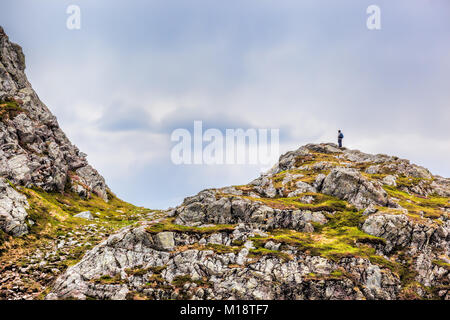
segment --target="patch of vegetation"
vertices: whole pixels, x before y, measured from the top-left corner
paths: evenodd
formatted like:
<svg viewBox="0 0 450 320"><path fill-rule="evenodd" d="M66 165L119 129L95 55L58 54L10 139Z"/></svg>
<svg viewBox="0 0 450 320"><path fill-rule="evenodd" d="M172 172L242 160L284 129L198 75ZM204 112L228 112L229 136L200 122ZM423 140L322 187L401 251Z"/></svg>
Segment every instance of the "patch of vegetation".
<svg viewBox="0 0 450 320"><path fill-rule="evenodd" d="M107 221L110 223L118 223L122 227L138 220L140 215L151 212L150 210L130 204L119 199L112 193L108 191L108 203L93 193L89 199L83 198L73 192L66 192L62 193L52 192L46 192L38 188L32 189L24 189L23 192L29 198L34 198L37 196L43 205L41 207L49 209L55 217L63 218L66 220L68 214L72 216L84 211L91 211L101 221ZM79 223L84 221L90 223L92 222L79 218L74 218Z"/></svg>
<svg viewBox="0 0 450 320"><path fill-rule="evenodd" d="M137 266L134 268L130 268L125 270L126 274L130 276L143 276L149 273L150 272L154 275L160 275L167 266L156 266L152 267L144 268L141 266Z"/></svg>
<svg viewBox="0 0 450 320"><path fill-rule="evenodd" d="M352 207L351 208L352 210L337 211L333 214L326 214L328 221L326 225L327 229L334 229L338 232L340 228L347 227L352 227L357 228L363 223L366 218L362 213L364 211L358 211Z"/></svg>
<svg viewBox="0 0 450 320"><path fill-rule="evenodd" d="M298 169L290 169L292 170L287 170L280 172L271 178L274 186L277 189L283 188L290 192L296 189L295 182L301 181L310 184L310 185L314 183L316 179L319 174L323 174L327 175L329 172L329 170L320 170ZM283 185L282 183L287 174L295 175L299 175L299 176Z"/></svg>
<svg viewBox="0 0 450 320"><path fill-rule="evenodd" d="M165 266L159 266L149 267L148 270L149 270L154 274L160 274L168 267L164 265Z"/></svg>
<svg viewBox="0 0 450 320"><path fill-rule="evenodd" d="M333 153L328 153L310 152L312 153L302 156L303 155L298 156L295 160L295 167L300 167L306 165L311 165L320 162L328 162L336 164L340 164L337 158L336 157L337 154Z"/></svg>
<svg viewBox="0 0 450 320"><path fill-rule="evenodd" d="M256 236L251 239L257 248L263 248L268 241L272 241L281 244L280 250L290 245L307 254L321 256L334 261L339 261L342 257L351 256L362 257L367 258L375 255L375 247L386 244L385 239L367 234L360 230L359 226L364 222L365 216L363 216L362 211L357 211L354 207L350 206L344 201L328 196L320 194L310 194L316 198L312 206L318 208L324 208L326 203L329 211L333 213L326 213L327 223L323 225L318 224L314 224L315 232L311 233L297 232L299 231L284 229L278 229L270 231L268 237L262 237ZM282 201L286 200L281 198L275 200Z"/></svg>
<svg viewBox="0 0 450 320"><path fill-rule="evenodd" d="M372 263L388 269L399 277L402 285L402 293L399 295L404 299L413 299L418 298L410 296L415 294L413 288L418 285L424 286L415 281L417 273L412 266L413 260L411 256L407 255L402 251L398 251L396 256L391 257L391 260L385 258L380 256L373 255L369 257L370 262ZM402 261L402 263L396 262L398 261Z"/></svg>
<svg viewBox="0 0 450 320"><path fill-rule="evenodd" d="M348 276L347 273L341 270L335 269L337 270L335 270L328 274L321 274L311 273L307 274L304 278L306 281L309 280L340 280Z"/></svg>
<svg viewBox="0 0 450 320"><path fill-rule="evenodd" d="M362 175L367 178L373 180L380 180L384 179L387 175L388 174L370 174L363 172L361 172Z"/></svg>
<svg viewBox="0 0 450 320"><path fill-rule="evenodd" d="M210 243L206 245L206 249L210 249L217 253L221 254L232 253L238 253L242 248L243 247L229 246L218 244L214 244Z"/></svg>
<svg viewBox="0 0 450 320"><path fill-rule="evenodd" d="M255 258L259 259L263 256L270 256L278 258L284 261L288 261L294 259L290 255L284 252L275 250L270 250L263 247L261 247L254 249L250 249L249 252L248 257L251 258Z"/></svg>
<svg viewBox="0 0 450 320"><path fill-rule="evenodd" d="M399 199L398 203L404 208L408 210L409 215L415 216L419 218L423 216L425 218L436 219L440 217L444 214L443 208L450 208L450 200L449 198L434 196L423 197L423 196L409 194L406 192L399 190L398 187L388 186L384 185L383 188L390 196Z"/></svg>
<svg viewBox="0 0 450 320"><path fill-rule="evenodd" d="M245 242L242 240L233 240L232 243L233 246L242 246Z"/></svg>
<svg viewBox="0 0 450 320"><path fill-rule="evenodd" d="M366 169L376 164L374 163L369 161L365 161L363 162L359 162L355 163L351 162L351 168L357 169L357 170L361 172L365 172Z"/></svg>
<svg viewBox="0 0 450 320"><path fill-rule="evenodd" d="M172 285L173 285L177 287L181 287L185 284L187 283L191 283L192 281L192 277L191 279L190 275L178 275L180 276L176 276L172 281Z"/></svg>
<svg viewBox="0 0 450 320"><path fill-rule="evenodd" d="M397 187L398 188L405 187L409 189L419 184L420 182L425 181L430 181L430 179L425 179L417 177L413 177L401 176L396 179Z"/></svg>
<svg viewBox="0 0 450 320"><path fill-rule="evenodd" d="M135 291L131 291L127 293L125 299L128 300L149 300L149 297L139 292Z"/></svg>
<svg viewBox="0 0 450 320"><path fill-rule="evenodd" d="M173 224L174 218L168 218L162 222L156 223L150 226L146 229L148 233L154 234L167 231L170 232L180 232L194 234L210 234L214 233L223 232L231 233L234 231L235 225L215 225L204 227L193 227L181 225Z"/></svg>
<svg viewBox="0 0 450 320"><path fill-rule="evenodd" d="M14 119L18 114L26 112L22 107L20 107L18 103L14 100L10 100L6 101L0 101L0 121L4 122L5 121Z"/></svg>
<svg viewBox="0 0 450 320"><path fill-rule="evenodd" d="M277 189L279 189L283 187L283 185L282 183L285 177L286 173L287 172L281 172L283 173L279 173L270 179L272 179L273 186Z"/></svg>
<svg viewBox="0 0 450 320"><path fill-rule="evenodd" d="M41 268L46 268L46 273L51 268L55 268L62 272L68 267L77 263L87 251L97 244L110 234L123 227L134 223L143 215L148 214L150 210L134 206L125 202L110 194L108 203L94 195L89 199L83 199L73 192L57 193L49 193L37 188L29 188L17 187L16 190L26 196L30 207L27 209L28 217L34 223L29 223L29 234L19 237L11 237L0 233L4 241L0 241L0 268L13 265L24 267L37 263L30 260L36 251L54 247L59 242L75 241L75 245L63 247L47 258L48 266ZM74 217L76 213L89 210L97 217L93 221ZM101 230L102 234L98 234L95 230ZM41 292L42 284L37 286ZM37 298L43 296L38 293ZM88 229L93 230L87 233Z"/></svg>
<svg viewBox="0 0 450 320"><path fill-rule="evenodd" d="M306 233L285 229L272 230L267 237L256 237L252 238L256 246L263 247L269 241L282 244L282 249L284 245L292 246L310 255L322 256L333 261L338 261L342 258L348 256L364 257L365 258L375 255L374 245L385 244L385 239L367 234L358 229L358 224L363 215L359 212L345 211L339 212L330 217L330 221L320 229L313 233Z"/></svg>
<svg viewBox="0 0 450 320"><path fill-rule="evenodd" d="M159 273L155 273L149 277L147 282L145 286L148 287L152 288L167 289L171 289L172 287L168 284L166 282L164 278Z"/></svg>
<svg viewBox="0 0 450 320"><path fill-rule="evenodd" d="M176 276L172 281L171 284L176 287L182 287L187 283L194 283L198 285L199 286L208 287L212 286L212 283L205 278L201 279L193 280L190 275L178 275L180 276Z"/></svg>
<svg viewBox="0 0 450 320"><path fill-rule="evenodd" d="M320 211L333 212L337 211L350 210L355 210L353 206L350 206L347 202L334 197L318 193L303 193L296 197L278 198L259 198L243 197L254 201L263 203L266 205L275 209L288 210L307 210L315 212ZM313 203L310 204L304 203L300 200L306 196L311 196L315 199Z"/></svg>
<svg viewBox="0 0 450 320"><path fill-rule="evenodd" d="M435 265L443 268L450 271L450 263L445 262L441 260L434 260L431 262Z"/></svg>
<svg viewBox="0 0 450 320"><path fill-rule="evenodd" d="M112 277L108 275L104 275L99 278L90 280L94 283L99 284L110 284L108 285L122 284L126 282L125 280L121 279L121 278L120 274L117 274Z"/></svg>
<svg viewBox="0 0 450 320"><path fill-rule="evenodd" d="M393 260L389 260L382 256L377 255L375 247L380 245L382 246L386 244L386 240L382 238L373 236L365 233L357 228L365 219L361 211L348 211L344 210L327 215L328 223L318 228L312 233L306 233L285 229L279 229L270 231L267 237L256 236L251 239L260 253L265 253L276 254L268 249L262 249L268 241L270 241L281 244L280 250L288 248L287 246L295 247L296 249L309 255L321 256L330 260L337 262L346 257L359 257L367 259L372 263L378 265L382 268L388 269L398 276L405 288L411 287L415 282L416 274L411 266L412 261L410 257L404 256L399 252L400 257L396 261L405 261L404 265ZM347 275L341 271L337 270L330 275L326 275L327 279L343 277ZM324 276L310 275L310 278L317 279Z"/></svg>
<svg viewBox="0 0 450 320"><path fill-rule="evenodd" d="M420 283L416 281L412 281L404 286L399 294L399 300L421 300L433 298L434 299L439 299L438 292L434 292L433 288L427 287ZM425 295L424 297L424 293L425 291Z"/></svg>
<svg viewBox="0 0 450 320"><path fill-rule="evenodd" d="M243 192L243 194L247 194L253 191L254 191L254 186L248 185L241 185L237 186L234 186L234 188Z"/></svg>
<svg viewBox="0 0 450 320"><path fill-rule="evenodd" d="M130 276L143 276L148 273L149 273L150 270L148 268L136 267L135 268L131 268L125 269L125 273Z"/></svg>
<svg viewBox="0 0 450 320"><path fill-rule="evenodd" d="M9 240L9 235L4 232L4 231L0 229L0 255L1 253L1 247L2 249L1 244L2 246L3 242L7 241L8 238Z"/></svg>
<svg viewBox="0 0 450 320"><path fill-rule="evenodd" d="M84 246L78 246L71 249L69 254L65 260L61 262L61 264L67 267L74 265L79 262L86 252L92 248L92 245L86 245Z"/></svg>

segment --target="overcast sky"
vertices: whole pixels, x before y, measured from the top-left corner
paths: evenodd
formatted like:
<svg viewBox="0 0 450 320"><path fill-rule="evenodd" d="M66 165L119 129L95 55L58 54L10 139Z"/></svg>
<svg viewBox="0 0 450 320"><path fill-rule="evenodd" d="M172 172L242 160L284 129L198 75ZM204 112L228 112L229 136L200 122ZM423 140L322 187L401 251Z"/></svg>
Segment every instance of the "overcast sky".
<svg viewBox="0 0 450 320"><path fill-rule="evenodd" d="M0 23L12 40L23 47L27 65L26 73L39 96L57 117L61 127L106 179L112 190L124 200L151 208L164 208L177 205L184 198L205 188L244 184L257 177L263 167L256 165L175 166L170 160L171 132L177 128L193 129L193 120L202 120L206 128L280 128L280 152L296 149L305 143L334 142L337 129L343 129L345 146L366 152L396 155L428 168L435 174L450 177L450 40L450 2L446 0L356 0L352 1L320 0L173 0L143 1L71 0L0 0ZM375 3L381 8L381 30L371 31L366 28L366 8ZM81 30L66 29L66 9L71 3L81 7Z"/></svg>

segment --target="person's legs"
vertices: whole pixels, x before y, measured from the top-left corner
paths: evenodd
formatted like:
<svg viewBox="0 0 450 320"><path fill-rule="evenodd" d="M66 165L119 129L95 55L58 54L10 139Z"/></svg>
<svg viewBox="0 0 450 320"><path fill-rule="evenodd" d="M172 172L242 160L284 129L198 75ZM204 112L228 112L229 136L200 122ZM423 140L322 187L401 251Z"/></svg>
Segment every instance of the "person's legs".
<svg viewBox="0 0 450 320"><path fill-rule="evenodd" d="M340 148L342 147L342 139L338 139L338 143Z"/></svg>

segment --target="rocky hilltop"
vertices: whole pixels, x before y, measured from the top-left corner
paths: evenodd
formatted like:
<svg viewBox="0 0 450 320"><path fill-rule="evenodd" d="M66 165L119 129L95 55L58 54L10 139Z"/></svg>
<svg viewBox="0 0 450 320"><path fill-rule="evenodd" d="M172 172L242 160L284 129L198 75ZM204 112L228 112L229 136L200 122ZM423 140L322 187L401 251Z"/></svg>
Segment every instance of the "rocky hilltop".
<svg viewBox="0 0 450 320"><path fill-rule="evenodd" d="M47 299L343 299L450 299L449 287L450 273L449 245L450 237L450 180L432 175L429 171L406 160L384 155L369 155L356 150L339 149L335 144L310 144L281 156L278 164L266 174L246 185L205 190L195 196L186 198L180 206L166 212L158 219L140 222L111 236L86 254L79 263L71 267L57 279Z"/></svg>
<svg viewBox="0 0 450 320"><path fill-rule="evenodd" d="M10 42L4 31L0 29L0 299L450 299L450 260L449 256L450 226L450 179L432 175L429 171L406 160L386 155L372 155L327 144L310 144L283 155L270 171L246 185L206 190L186 199L178 207L163 212L139 208L118 199L108 188L103 177L87 163L86 156L71 144L48 109L39 99L26 78L24 56L20 47Z"/></svg>

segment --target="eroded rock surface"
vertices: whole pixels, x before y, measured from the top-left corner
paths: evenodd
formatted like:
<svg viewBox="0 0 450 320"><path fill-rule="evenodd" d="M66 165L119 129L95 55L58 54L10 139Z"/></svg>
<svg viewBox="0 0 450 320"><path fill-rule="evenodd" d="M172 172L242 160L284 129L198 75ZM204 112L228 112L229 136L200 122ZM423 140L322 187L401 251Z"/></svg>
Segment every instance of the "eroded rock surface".
<svg viewBox="0 0 450 320"><path fill-rule="evenodd" d="M28 231L27 221L26 220L28 216L26 210L29 206L25 196L18 192L3 179L0 178L0 228L5 232L14 236L20 236L26 234Z"/></svg>
<svg viewBox="0 0 450 320"><path fill-rule="evenodd" d="M71 268L56 282L53 293L48 295L46 299L71 298L85 299L89 297L104 299L124 299L138 292L155 299L193 298L198 299L360 299L365 297L383 299L394 299L400 288L400 280L389 271L381 272L380 268L366 259L346 258L337 263L320 257L315 257L300 253L288 261L275 256L267 256L257 261L249 255L249 250L244 247L239 251L219 254L212 250L189 249L182 251L171 251L159 250L154 247L154 236L145 231L145 226L132 229L124 229L88 253L82 262ZM239 235L240 231L231 233L219 233L203 238L206 244L221 245L229 244ZM174 241L177 246L194 245L200 241L198 236L177 234ZM340 276L344 272L352 275L352 280ZM361 291L355 286L355 281L364 285Z"/></svg>

